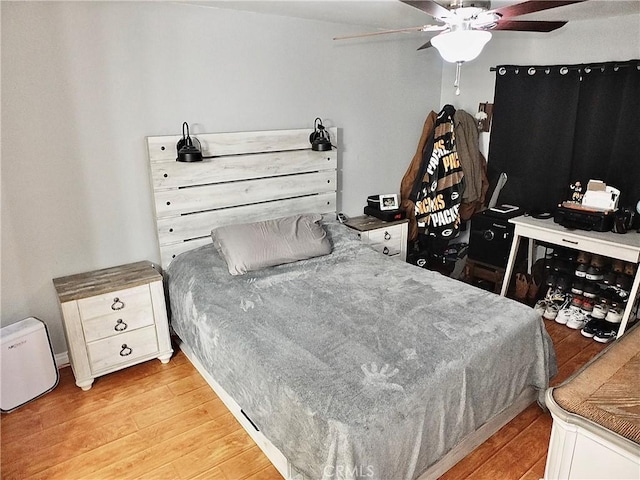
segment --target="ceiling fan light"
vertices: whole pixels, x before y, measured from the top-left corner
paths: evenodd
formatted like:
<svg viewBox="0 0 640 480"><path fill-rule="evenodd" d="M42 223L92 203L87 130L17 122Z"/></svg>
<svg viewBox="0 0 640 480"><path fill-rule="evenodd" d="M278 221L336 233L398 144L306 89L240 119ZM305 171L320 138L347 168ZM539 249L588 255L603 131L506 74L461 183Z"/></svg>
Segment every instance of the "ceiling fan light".
<svg viewBox="0 0 640 480"><path fill-rule="evenodd" d="M453 63L464 62L475 59L481 52L487 42L491 39L492 35L490 32L481 30L458 30L440 34L431 39L431 43L439 52L441 56L445 61Z"/></svg>

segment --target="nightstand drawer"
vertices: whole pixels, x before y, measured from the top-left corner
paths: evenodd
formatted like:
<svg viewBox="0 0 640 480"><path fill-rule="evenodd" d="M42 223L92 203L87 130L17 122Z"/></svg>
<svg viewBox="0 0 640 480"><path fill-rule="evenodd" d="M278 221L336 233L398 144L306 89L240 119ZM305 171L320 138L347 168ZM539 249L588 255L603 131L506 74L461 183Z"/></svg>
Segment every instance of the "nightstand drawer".
<svg viewBox="0 0 640 480"><path fill-rule="evenodd" d="M158 351L158 346L155 327L151 326L93 342L87 344L88 353L92 371L95 375L102 370L108 369L121 363L129 363L137 358L152 354Z"/></svg>
<svg viewBox="0 0 640 480"><path fill-rule="evenodd" d="M89 342L116 335L120 335L142 327L154 324L153 308L149 302L148 304L140 308L135 309L127 308L122 311L82 321L85 340Z"/></svg>
<svg viewBox="0 0 640 480"><path fill-rule="evenodd" d="M148 284L135 287L111 292L101 295L85 298L78 301L78 307L83 321L93 318L116 313L123 313L149 306L151 305L151 301Z"/></svg>
<svg viewBox="0 0 640 480"><path fill-rule="evenodd" d="M402 229L400 225L387 228L380 229L374 230L368 232L368 242L371 244L397 245L399 247L401 243L402 237Z"/></svg>

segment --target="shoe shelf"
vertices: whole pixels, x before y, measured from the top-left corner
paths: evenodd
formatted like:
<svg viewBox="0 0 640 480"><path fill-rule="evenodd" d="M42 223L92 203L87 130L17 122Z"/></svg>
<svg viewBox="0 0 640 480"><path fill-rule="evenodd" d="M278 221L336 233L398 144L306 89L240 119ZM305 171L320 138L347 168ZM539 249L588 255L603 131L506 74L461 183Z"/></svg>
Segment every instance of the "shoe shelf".
<svg viewBox="0 0 640 480"><path fill-rule="evenodd" d="M622 234L573 230L569 230L550 219L538 219L523 216L508 220L515 225L514 236L500 294L506 296L520 243L523 239L528 241L528 268L530 273L536 260L537 245L545 246L544 277L540 297L534 308L545 318L581 330L582 334L602 343L606 343L623 335L629 324L636 320L638 313L637 303L640 286L640 235L634 233ZM524 282L520 272L515 284Z"/></svg>

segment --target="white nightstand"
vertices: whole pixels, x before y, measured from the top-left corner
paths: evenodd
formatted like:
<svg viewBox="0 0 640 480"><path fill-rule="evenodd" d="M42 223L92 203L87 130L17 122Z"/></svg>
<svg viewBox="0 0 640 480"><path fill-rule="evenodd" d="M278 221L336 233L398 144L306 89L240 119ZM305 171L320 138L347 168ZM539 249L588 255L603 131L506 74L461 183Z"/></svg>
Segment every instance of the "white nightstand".
<svg viewBox="0 0 640 480"><path fill-rule="evenodd" d="M150 262L145 261L53 279L61 307L70 361L77 385L84 390L90 389L96 377L154 358L166 363L170 360L172 353L162 278Z"/></svg>
<svg viewBox="0 0 640 480"><path fill-rule="evenodd" d="M376 250L386 255L396 257L406 262L407 252L408 220L406 219L386 222L371 216L365 215L351 218L345 222L345 225L358 231L361 240L369 244Z"/></svg>

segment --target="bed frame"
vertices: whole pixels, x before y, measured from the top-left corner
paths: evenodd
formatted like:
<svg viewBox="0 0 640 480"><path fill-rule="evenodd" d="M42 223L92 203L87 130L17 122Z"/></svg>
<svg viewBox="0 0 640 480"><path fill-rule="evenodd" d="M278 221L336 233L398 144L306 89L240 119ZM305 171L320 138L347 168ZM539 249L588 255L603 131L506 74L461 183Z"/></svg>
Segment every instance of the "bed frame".
<svg viewBox="0 0 640 480"><path fill-rule="evenodd" d="M210 232L212 228L225 225L271 219L297 213L336 213L337 173L337 151L312 151L309 141L310 129L225 133L194 135L201 142L204 161L193 163L176 162L176 143L181 139L180 135L147 137L158 237L162 265L165 269L176 255L211 242ZM471 434L419 477L420 480L436 478L444 473L536 400L537 393L530 387L523 392L514 404ZM281 474L288 479L296 478L285 456L257 429L234 400L217 382L198 360L188 345L180 342L179 347ZM332 144L338 145L338 132L336 128L329 128Z"/></svg>

